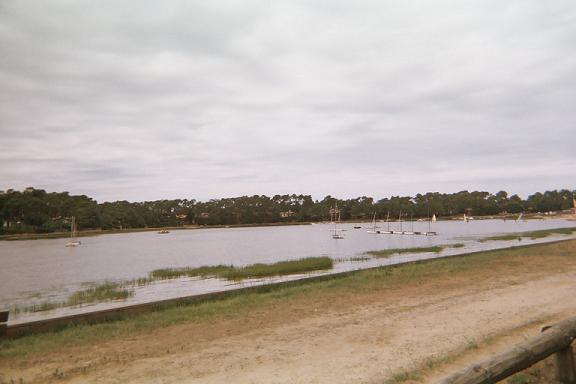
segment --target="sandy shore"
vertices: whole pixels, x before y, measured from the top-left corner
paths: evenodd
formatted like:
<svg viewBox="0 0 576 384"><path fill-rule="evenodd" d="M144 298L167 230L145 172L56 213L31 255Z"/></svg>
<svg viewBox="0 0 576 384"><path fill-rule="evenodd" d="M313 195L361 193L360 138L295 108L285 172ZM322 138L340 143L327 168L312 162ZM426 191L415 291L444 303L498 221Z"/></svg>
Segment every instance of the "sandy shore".
<svg viewBox="0 0 576 384"><path fill-rule="evenodd" d="M259 311L237 317L222 318L215 321L180 324L88 345L73 345L45 353L0 360L0 383L22 379L26 382L113 383L337 383L434 382L444 375L539 332L540 325L576 314L576 241L546 246L550 251L544 254L502 259L482 267L419 279L408 284L382 287L338 296L310 294L290 301L284 307L266 307Z"/></svg>

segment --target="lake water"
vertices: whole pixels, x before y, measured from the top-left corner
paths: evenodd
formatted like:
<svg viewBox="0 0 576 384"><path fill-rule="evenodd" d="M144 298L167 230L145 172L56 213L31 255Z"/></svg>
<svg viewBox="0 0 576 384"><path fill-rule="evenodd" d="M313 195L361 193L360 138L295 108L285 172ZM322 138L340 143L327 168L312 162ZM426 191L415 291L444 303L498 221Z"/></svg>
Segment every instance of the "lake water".
<svg viewBox="0 0 576 384"><path fill-rule="evenodd" d="M239 266L256 263L268 263L314 256L328 256L337 261L333 272L365 268L420 259L548 241L576 236L557 236L534 240L477 242L480 238L507 233L576 226L575 222L560 220L530 220L521 222L496 220L474 220L467 223L460 221L442 221L432 224L431 230L438 232L437 236L388 235L367 234L368 224L345 223L341 225L345 238L340 240L331 239L330 224L266 227L176 230L168 234L149 232L104 235L81 238L82 245L74 248L65 247L66 239L56 239L0 242L0 309L26 306L47 301L63 301L70 293L94 283L128 280L145 276L154 269L170 267L193 267L222 264ZM10 322L15 323L68 314L215 291L302 277L288 277L253 280L236 283L214 279L186 278L160 282L136 288L135 295L125 301L93 304L75 308L63 308L44 312L11 314ZM443 245L463 242L465 248L449 248L439 254L404 254L385 259L375 259L362 262L345 261L373 250ZM428 231L428 222L403 223L403 230ZM399 230L399 223L390 223L391 230ZM387 223L378 223L382 230L387 230ZM363 229L354 229L354 225L361 225Z"/></svg>

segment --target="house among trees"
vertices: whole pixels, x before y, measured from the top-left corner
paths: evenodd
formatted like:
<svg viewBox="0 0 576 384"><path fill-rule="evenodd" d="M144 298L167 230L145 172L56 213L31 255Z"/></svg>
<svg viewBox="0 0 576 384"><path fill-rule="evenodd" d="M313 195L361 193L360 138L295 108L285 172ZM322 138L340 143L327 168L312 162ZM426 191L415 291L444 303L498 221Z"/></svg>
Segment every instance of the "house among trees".
<svg viewBox="0 0 576 384"><path fill-rule="evenodd" d="M281 211L280 213L280 217L283 218L288 218L294 216L295 214L296 213L291 210L287 210L289 211Z"/></svg>

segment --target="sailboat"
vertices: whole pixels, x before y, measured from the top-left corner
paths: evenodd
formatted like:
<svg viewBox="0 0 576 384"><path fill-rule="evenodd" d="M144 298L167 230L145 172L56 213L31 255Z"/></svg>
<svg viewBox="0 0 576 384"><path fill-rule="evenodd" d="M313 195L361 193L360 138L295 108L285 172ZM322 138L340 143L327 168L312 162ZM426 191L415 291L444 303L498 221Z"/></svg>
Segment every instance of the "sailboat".
<svg viewBox="0 0 576 384"><path fill-rule="evenodd" d="M522 220L523 214L524 213L520 213L516 220L516 222L520 222Z"/></svg>
<svg viewBox="0 0 576 384"><path fill-rule="evenodd" d="M463 221L466 223L470 222L469 221L469 220L466 214L464 213L463 217Z"/></svg>
<svg viewBox="0 0 576 384"><path fill-rule="evenodd" d="M65 247L75 247L81 245L81 243L77 238L77 228L76 223L75 216L72 216L71 223L71 234L70 241L66 243Z"/></svg>
<svg viewBox="0 0 576 384"><path fill-rule="evenodd" d="M382 233L378 230L376 229L378 228L376 225L376 211L373 216L371 229L367 231L367 233L372 234L379 234Z"/></svg>
<svg viewBox="0 0 576 384"><path fill-rule="evenodd" d="M410 230L408 231L403 231L403 234L408 235L415 235L414 229L413 226L413 218L412 214L411 214L409 222L410 224ZM406 217L408 217L408 214L406 214Z"/></svg>
<svg viewBox="0 0 576 384"><path fill-rule="evenodd" d="M399 224L399 228L400 230L393 233L398 234L403 234L404 232L402 226L402 211L400 211L399 216L399 220L398 218Z"/></svg>
<svg viewBox="0 0 576 384"><path fill-rule="evenodd" d="M331 220L333 224L333 231L332 238L335 239L344 239L344 236L340 233L342 230L338 228L338 224L340 221L340 212L337 207L337 204L335 207L330 210L331 216Z"/></svg>
<svg viewBox="0 0 576 384"><path fill-rule="evenodd" d="M386 219L387 225L387 230L385 231L381 231L381 233L386 234L393 234L393 232L390 228L390 221L389 219L390 213L388 210Z"/></svg>
<svg viewBox="0 0 576 384"><path fill-rule="evenodd" d="M428 236L432 236L437 235L436 231L431 231L431 223L436 223L437 219L435 214L433 214L432 218L428 220L428 231L423 233L424 235Z"/></svg>

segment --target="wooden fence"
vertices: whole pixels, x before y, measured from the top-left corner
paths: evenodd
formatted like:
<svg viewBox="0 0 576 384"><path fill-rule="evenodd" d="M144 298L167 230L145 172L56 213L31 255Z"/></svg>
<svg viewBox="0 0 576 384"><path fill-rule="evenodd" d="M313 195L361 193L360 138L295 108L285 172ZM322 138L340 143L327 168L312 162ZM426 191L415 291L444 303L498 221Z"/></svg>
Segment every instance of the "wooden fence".
<svg viewBox="0 0 576 384"><path fill-rule="evenodd" d="M576 369L573 350L571 345L576 336L576 316L551 326L543 327L541 335L528 340L499 355L493 357L483 362L468 367L462 371L454 374L441 381L441 384L488 384L495 383L527 368L555 353L556 369L556 380L564 384L576 384Z"/></svg>
<svg viewBox="0 0 576 384"><path fill-rule="evenodd" d="M1 311L0 314L0 338L6 336L7 332L7 324L9 312L7 311Z"/></svg>

